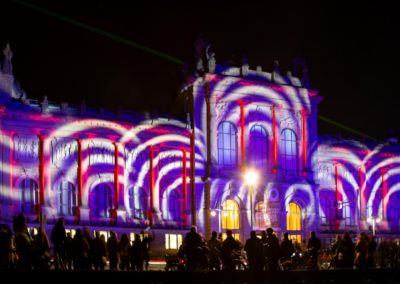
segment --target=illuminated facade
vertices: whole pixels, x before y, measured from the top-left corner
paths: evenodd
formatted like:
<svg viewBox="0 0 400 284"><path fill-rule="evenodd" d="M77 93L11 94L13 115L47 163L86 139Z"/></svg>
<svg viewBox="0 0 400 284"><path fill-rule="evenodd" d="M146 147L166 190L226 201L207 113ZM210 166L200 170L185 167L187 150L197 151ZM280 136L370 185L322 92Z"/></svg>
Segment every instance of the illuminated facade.
<svg viewBox="0 0 400 284"><path fill-rule="evenodd" d="M399 148L392 145L367 145L352 141L320 140L317 131L317 110L321 97L308 87L306 74L300 79L289 74L282 75L276 62L272 73L250 69L246 62L240 67L229 67L216 64L213 53L201 51L194 75L189 77L180 95L184 97L188 111L188 122L134 115L128 112L113 113L93 110L83 104L79 107L71 107L66 102L56 106L45 99L41 102L28 98L15 82L12 72L11 50L6 47L0 75L1 184L0 191L0 222L11 222L12 217L21 211L28 216L31 226L36 226L40 216L44 216L48 229L60 215L66 218L70 230L87 224L94 230L125 232L138 232L151 227L155 235L155 251L176 248L187 228L194 222L207 237L212 230L223 231L230 228L241 241L248 237L252 213L254 230L262 230L272 226L277 233L288 231L293 238L304 239L312 229L328 240L341 231L366 231L370 229L369 217L382 219L376 226L378 235L398 235L400 223L400 186L396 167L399 161ZM251 197L243 176L250 167L260 175Z"/></svg>

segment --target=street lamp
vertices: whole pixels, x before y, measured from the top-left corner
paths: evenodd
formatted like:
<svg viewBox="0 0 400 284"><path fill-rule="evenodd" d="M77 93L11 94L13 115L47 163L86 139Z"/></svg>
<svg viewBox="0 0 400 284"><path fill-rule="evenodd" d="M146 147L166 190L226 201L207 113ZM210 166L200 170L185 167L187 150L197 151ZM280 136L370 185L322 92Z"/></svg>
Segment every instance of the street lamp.
<svg viewBox="0 0 400 284"><path fill-rule="evenodd" d="M250 170L245 173L244 178L246 183L249 187L250 208L250 215L251 213L250 220L250 224L251 232L253 229L253 194L254 188L257 182L258 178L258 174L253 170Z"/></svg>
<svg viewBox="0 0 400 284"><path fill-rule="evenodd" d="M372 224L372 232L373 236L375 236L376 228L376 224L380 222L382 220L378 217L375 217L377 218L371 216L369 217L368 217L367 221Z"/></svg>

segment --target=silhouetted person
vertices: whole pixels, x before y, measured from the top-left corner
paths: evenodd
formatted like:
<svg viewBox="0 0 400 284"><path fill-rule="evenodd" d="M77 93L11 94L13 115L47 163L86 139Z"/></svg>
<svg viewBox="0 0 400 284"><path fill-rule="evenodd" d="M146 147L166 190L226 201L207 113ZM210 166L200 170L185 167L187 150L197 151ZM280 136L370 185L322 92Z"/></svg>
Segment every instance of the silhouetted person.
<svg viewBox="0 0 400 284"><path fill-rule="evenodd" d="M89 247L88 256L85 263L84 264L85 268L83 269L88 270L92 270L93 258L93 250L92 252L93 243L92 245L93 240L91 236L90 231L88 226L85 226L84 225L82 234L85 239L87 242Z"/></svg>
<svg viewBox="0 0 400 284"><path fill-rule="evenodd" d="M61 258L61 260L65 260L65 243L66 239L65 222L64 218L59 218L52 230L50 237L52 244L53 242L54 249L54 253L56 257Z"/></svg>
<svg viewBox="0 0 400 284"><path fill-rule="evenodd" d="M368 242L367 247L366 262L367 268L374 268L375 266L375 254L377 247L377 243L375 240L375 236L371 235Z"/></svg>
<svg viewBox="0 0 400 284"><path fill-rule="evenodd" d="M38 232L35 236L33 242L34 264L35 268L40 269L47 269L48 267L48 262L50 258L50 245L47 234L42 226L38 227Z"/></svg>
<svg viewBox="0 0 400 284"><path fill-rule="evenodd" d="M265 248L265 254L267 261L267 270L271 271L275 271L278 270L278 261L280 256L280 252L279 241L275 234L273 232L273 228L269 228L265 231L267 232L267 236Z"/></svg>
<svg viewBox="0 0 400 284"><path fill-rule="evenodd" d="M255 231L251 231L250 233L250 237L246 242L244 248L247 254L247 256L249 267L250 270L255 272L262 271L262 270L264 263L264 258L263 245L262 241L258 238Z"/></svg>
<svg viewBox="0 0 400 284"><path fill-rule="evenodd" d="M113 271L117 271L118 269L118 258L119 260L118 251L118 240L114 231L111 231L110 233L110 237L107 242L107 249L110 267L110 270Z"/></svg>
<svg viewBox="0 0 400 284"><path fill-rule="evenodd" d="M189 233L187 233L184 242L185 252L187 259L187 267L189 271L194 271L197 267L198 262L200 257L199 252L200 254L200 249L202 240L201 235L197 232L197 228L194 226L192 226Z"/></svg>
<svg viewBox="0 0 400 284"><path fill-rule="evenodd" d="M342 239L341 235L339 234L337 234L335 239L332 243L330 248L332 257L332 261L331 265L333 265L333 267L337 267L338 261L338 248L340 243Z"/></svg>
<svg viewBox="0 0 400 284"><path fill-rule="evenodd" d="M147 271L149 267L150 255L150 244L152 240L152 236L151 238L149 235L145 235L142 241L143 252L143 256L145 268L146 272Z"/></svg>
<svg viewBox="0 0 400 284"><path fill-rule="evenodd" d="M126 233L122 234L119 244L120 265L120 268L122 271L129 270L130 262L130 252L131 248L130 241Z"/></svg>
<svg viewBox="0 0 400 284"><path fill-rule="evenodd" d="M316 237L316 233L313 231L312 230L310 240L309 238L307 246L308 252L311 257L313 267L316 268L317 266L318 256L319 252L321 249L321 243L320 239Z"/></svg>
<svg viewBox="0 0 400 284"><path fill-rule="evenodd" d="M337 266L340 268L351 268L353 267L354 259L354 255L355 247L353 242L350 237L349 233L345 233L337 248L338 256L338 261Z"/></svg>
<svg viewBox="0 0 400 284"><path fill-rule="evenodd" d="M354 265L359 269L365 269L367 266L367 246L368 238L366 234L361 232L358 236L357 241L355 247L355 251L356 255L354 261Z"/></svg>
<svg viewBox="0 0 400 284"><path fill-rule="evenodd" d="M134 236L134 240L132 243L130 256L131 258L131 266L132 270L137 271L143 271L143 264L144 260L143 255L143 246L139 234L135 234Z"/></svg>
<svg viewBox="0 0 400 284"><path fill-rule="evenodd" d="M284 237L281 243L280 248L281 253L281 258L286 259L290 259L294 252L294 246L292 242L288 237L288 232L284 233Z"/></svg>
<svg viewBox="0 0 400 284"><path fill-rule="evenodd" d="M222 247L222 243L217 237L217 232L213 230L211 238L207 243L208 248L209 252L209 259L210 265L213 269L220 270L220 260Z"/></svg>
<svg viewBox="0 0 400 284"><path fill-rule="evenodd" d="M89 245L87 241L83 236L81 229L77 229L74 237L71 243L71 253L73 261L73 264L74 270L83 270L88 268L88 264L87 266L89 255Z"/></svg>
<svg viewBox="0 0 400 284"><path fill-rule="evenodd" d="M227 230L226 233L227 237L226 238L223 242L222 246L221 259L223 263L223 266L225 270L233 270L233 266L232 261L235 257L235 254L240 253L240 251L242 247L241 243L233 238L233 234L232 230Z"/></svg>
<svg viewBox="0 0 400 284"><path fill-rule="evenodd" d="M13 218L13 227L15 234L15 240L16 252L18 256L17 268L22 269L31 269L32 261L32 239L27 227L26 222L26 218L22 213Z"/></svg>
<svg viewBox="0 0 400 284"><path fill-rule="evenodd" d="M71 250L72 240L73 240L71 232L68 232L66 235L66 239L64 249L65 247L65 261L66 267L68 270L72 270L72 254Z"/></svg>
<svg viewBox="0 0 400 284"><path fill-rule="evenodd" d="M107 251L104 234L102 239L99 231L96 231L95 236L95 237L92 241L92 246L91 250L93 259L93 263L95 270L104 270L105 263L105 259L107 254Z"/></svg>

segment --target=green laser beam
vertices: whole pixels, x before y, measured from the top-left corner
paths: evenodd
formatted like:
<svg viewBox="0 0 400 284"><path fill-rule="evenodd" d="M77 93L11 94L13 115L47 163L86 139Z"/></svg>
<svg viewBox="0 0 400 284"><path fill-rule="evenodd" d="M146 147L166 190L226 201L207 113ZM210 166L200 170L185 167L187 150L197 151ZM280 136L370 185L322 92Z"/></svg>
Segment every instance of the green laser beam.
<svg viewBox="0 0 400 284"><path fill-rule="evenodd" d="M145 46L117 35L111 33L68 17L49 10L43 8L39 6L19 0L8 0L25 7L39 12L75 26L105 37L113 40L156 56L174 63L182 65L185 63L182 60ZM335 121L324 116L318 115L318 118L323 121L331 124L337 127L345 130L360 136L368 138L373 140L378 141L378 139L353 129Z"/></svg>
<svg viewBox="0 0 400 284"><path fill-rule="evenodd" d="M375 141L377 141L379 140L374 137L370 136L359 131L353 129L335 121L321 115L318 115L318 118L323 121L331 124L335 126L343 129L350 132L358 135L364 137L371 139Z"/></svg>
<svg viewBox="0 0 400 284"><path fill-rule="evenodd" d="M156 50L152 49L140 44L122 37L103 30L87 24L57 13L43 8L39 6L33 4L18 0L10 0L13 2L46 15L56 18L60 20L94 33L111 39L115 41L126 45L140 50L151 54L169 61L178 64L182 65L185 63L179 59Z"/></svg>

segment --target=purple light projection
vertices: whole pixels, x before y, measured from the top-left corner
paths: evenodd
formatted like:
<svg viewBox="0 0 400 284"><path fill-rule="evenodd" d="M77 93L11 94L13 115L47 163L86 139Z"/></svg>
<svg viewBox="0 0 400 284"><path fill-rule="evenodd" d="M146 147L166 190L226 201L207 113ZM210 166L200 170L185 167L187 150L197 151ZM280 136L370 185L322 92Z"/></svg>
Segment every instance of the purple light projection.
<svg viewBox="0 0 400 284"><path fill-rule="evenodd" d="M176 229L187 227L195 219L200 230L208 234L210 230L224 230L228 223L228 217L236 218L234 231L242 240L248 236L252 211L257 231L271 225L277 233L289 230L291 234L306 237L311 230L334 233L343 230L369 230L368 217L383 219L377 228L386 232L399 230L400 200L398 173L399 150L388 145L368 146L359 143L333 140L319 141L317 134L317 107L321 99L315 91L307 89L302 80L290 75L282 75L277 68L271 73L251 69L245 64L238 68L221 66L215 63L215 58L209 57L207 64L201 67L207 71L190 79L181 93L187 100L191 124L169 119L155 118L112 117L109 113L99 113L83 106L79 109L51 104L46 99L40 103L28 99L24 93L15 87L13 75L0 72L0 106L2 161L1 204L1 218L9 222L12 216L22 211L32 220L36 220L39 212L43 213L49 223L62 215L71 223L101 226L128 226ZM250 205L249 190L243 179L243 172L250 166L261 175ZM301 223L299 228L289 228L290 205L294 203L298 206ZM227 200L232 201L229 206L224 205ZM238 211L232 211L236 203Z"/></svg>

